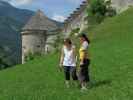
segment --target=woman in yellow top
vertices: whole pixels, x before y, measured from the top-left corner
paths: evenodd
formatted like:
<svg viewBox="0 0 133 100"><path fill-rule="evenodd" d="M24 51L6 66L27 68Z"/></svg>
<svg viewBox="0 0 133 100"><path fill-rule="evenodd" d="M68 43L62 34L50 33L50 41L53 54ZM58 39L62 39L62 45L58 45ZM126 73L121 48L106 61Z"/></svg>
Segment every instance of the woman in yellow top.
<svg viewBox="0 0 133 100"><path fill-rule="evenodd" d="M87 88L87 84L90 80L89 75L89 68L88 68L90 63L90 59L88 54L88 50L90 42L86 35L84 34L83 33L80 37L80 41L81 45L79 50L79 54L80 58L79 56L80 61L80 65L79 78L81 86L82 91L83 90L86 90Z"/></svg>

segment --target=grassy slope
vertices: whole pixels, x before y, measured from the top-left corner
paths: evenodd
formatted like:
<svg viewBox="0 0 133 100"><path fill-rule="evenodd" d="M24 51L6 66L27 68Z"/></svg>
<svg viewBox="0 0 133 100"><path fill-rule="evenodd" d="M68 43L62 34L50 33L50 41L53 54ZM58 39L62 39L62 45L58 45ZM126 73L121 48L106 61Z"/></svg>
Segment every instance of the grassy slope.
<svg viewBox="0 0 133 100"><path fill-rule="evenodd" d="M49 57L40 58L38 59L23 65L19 65L13 68L5 70L0 72L0 100L56 100L88 100L86 99L93 100L132 100L133 96L133 69L132 65L133 59L133 52L132 48L133 46L132 42L133 38L133 11L132 9L118 16L111 19L107 19L103 24L99 26L92 32L91 37L92 41L91 50L92 57L91 72L91 87L87 93L81 93L75 86L70 89L65 89L63 82L63 73L57 72L58 59L57 55L49 55Z"/></svg>

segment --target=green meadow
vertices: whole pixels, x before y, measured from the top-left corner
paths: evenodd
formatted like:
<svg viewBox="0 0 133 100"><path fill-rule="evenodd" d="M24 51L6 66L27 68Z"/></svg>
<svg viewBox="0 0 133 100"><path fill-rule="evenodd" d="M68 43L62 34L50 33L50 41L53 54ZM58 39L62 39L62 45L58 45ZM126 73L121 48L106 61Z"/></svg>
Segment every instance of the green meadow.
<svg viewBox="0 0 133 100"><path fill-rule="evenodd" d="M90 37L91 41L90 51L91 55L91 63L90 70L91 82L88 91L84 92L80 92L80 88L73 86L69 89L65 87L64 82L64 74L58 70L59 54L51 54L44 57L40 57L23 65L18 65L8 69L0 71L0 100L132 100L133 96L133 9L131 8L125 12L115 17L106 19L105 21L90 32L88 32L88 36Z"/></svg>

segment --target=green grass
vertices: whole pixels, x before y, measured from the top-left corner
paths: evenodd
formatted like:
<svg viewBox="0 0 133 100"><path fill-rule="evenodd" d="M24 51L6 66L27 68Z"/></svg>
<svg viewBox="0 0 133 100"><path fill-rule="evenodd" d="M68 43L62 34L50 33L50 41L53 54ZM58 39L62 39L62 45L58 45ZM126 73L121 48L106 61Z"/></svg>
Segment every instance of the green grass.
<svg viewBox="0 0 133 100"><path fill-rule="evenodd" d="M88 91L84 93L80 92L80 89L76 87L71 87L70 89L66 89L64 85L64 80L63 73L57 70L59 58L57 54L51 55L46 56L48 57L42 57L23 65L19 65L15 67L1 71L0 74L0 100L88 100L132 100L133 96L133 59L133 49L132 51L133 45L132 41L133 39L133 9L129 9L129 10L113 18L108 19L104 21L101 25L97 26L90 34L91 42L91 50L90 48L92 62L90 67L91 77L91 86Z"/></svg>

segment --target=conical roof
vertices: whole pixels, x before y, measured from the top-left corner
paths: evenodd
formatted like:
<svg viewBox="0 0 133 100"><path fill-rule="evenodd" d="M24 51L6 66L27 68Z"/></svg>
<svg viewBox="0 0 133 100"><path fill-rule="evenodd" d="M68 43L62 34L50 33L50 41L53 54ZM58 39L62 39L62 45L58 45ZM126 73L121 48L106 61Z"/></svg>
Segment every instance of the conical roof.
<svg viewBox="0 0 133 100"><path fill-rule="evenodd" d="M28 22L24 27L22 30L45 30L49 31L53 30L58 29L58 27L55 22L50 19L44 15L42 11L40 10L39 9L33 17L31 17L31 18Z"/></svg>

